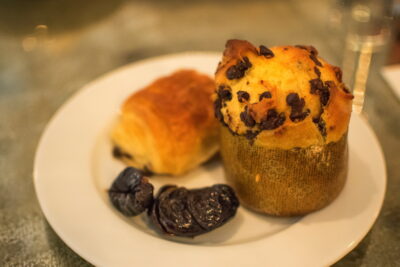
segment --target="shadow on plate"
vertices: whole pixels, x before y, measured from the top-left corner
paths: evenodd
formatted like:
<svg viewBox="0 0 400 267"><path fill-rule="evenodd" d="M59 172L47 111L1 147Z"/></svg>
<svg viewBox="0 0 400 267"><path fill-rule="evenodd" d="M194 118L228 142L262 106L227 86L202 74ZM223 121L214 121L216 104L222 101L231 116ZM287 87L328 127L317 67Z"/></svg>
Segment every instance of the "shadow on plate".
<svg viewBox="0 0 400 267"><path fill-rule="evenodd" d="M349 149L349 171L347 180L344 188L338 197L329 205L321 210L309 215L312 219L302 221L302 223L309 224L317 224L326 221L332 221L347 220L358 215L368 208L375 194L377 194L376 189L376 182L375 182L369 167L368 163L363 161L361 156L359 156L356 152Z"/></svg>

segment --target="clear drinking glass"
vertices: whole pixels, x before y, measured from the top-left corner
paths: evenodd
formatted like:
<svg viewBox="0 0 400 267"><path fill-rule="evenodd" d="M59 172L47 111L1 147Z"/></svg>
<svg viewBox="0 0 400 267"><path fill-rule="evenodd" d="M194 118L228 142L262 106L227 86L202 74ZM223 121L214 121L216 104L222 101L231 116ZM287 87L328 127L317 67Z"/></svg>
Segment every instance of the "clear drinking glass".
<svg viewBox="0 0 400 267"><path fill-rule="evenodd" d="M391 14L391 1L371 0L366 1L353 1L343 21L343 26L346 26L345 41L345 53L343 58L342 67L344 75L344 82L349 86L354 95L353 106L353 110L358 114L362 112L365 91L372 60L374 54L382 50L385 45L388 41L390 36Z"/></svg>

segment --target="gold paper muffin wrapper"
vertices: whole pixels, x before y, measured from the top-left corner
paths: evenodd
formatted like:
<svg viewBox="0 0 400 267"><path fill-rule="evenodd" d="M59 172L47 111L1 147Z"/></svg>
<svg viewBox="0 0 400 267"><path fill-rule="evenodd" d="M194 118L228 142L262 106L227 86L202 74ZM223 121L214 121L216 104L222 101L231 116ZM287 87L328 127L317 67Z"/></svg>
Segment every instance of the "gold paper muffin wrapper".
<svg viewBox="0 0 400 267"><path fill-rule="evenodd" d="M255 211L272 215L287 216L303 215L321 209L333 201L339 194L344 186L347 174L348 151L346 134L338 141L323 145L313 146L305 148L295 148L288 150L276 148L272 149L251 144L244 136L235 136L225 127L221 125L221 152L227 181L234 187L243 205Z"/></svg>

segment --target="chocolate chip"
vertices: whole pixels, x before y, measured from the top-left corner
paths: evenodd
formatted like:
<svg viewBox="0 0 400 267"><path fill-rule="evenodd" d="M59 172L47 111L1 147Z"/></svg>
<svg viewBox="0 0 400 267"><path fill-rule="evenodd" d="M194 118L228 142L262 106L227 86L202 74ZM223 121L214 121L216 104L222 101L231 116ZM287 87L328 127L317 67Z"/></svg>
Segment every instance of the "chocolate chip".
<svg viewBox="0 0 400 267"><path fill-rule="evenodd" d="M235 65L229 67L226 73L227 78L231 80L236 79L242 78L244 75L244 71L239 70L239 68Z"/></svg>
<svg viewBox="0 0 400 267"><path fill-rule="evenodd" d="M307 46L303 45L295 45L295 47L306 50L308 51L308 50Z"/></svg>
<svg viewBox="0 0 400 267"><path fill-rule="evenodd" d="M318 55L318 52L316 48L312 46L299 45L295 45L295 47L306 50L309 52L310 52L310 54Z"/></svg>
<svg viewBox="0 0 400 267"><path fill-rule="evenodd" d="M318 66L322 67L322 64L318 59L316 55L317 54L310 53L310 56L309 56L312 61Z"/></svg>
<svg viewBox="0 0 400 267"><path fill-rule="evenodd" d="M253 127L256 123L252 116L251 115L248 111L248 109L246 105L245 110L245 111L244 111L240 113L240 118L244 123L245 125L249 127Z"/></svg>
<svg viewBox="0 0 400 267"><path fill-rule="evenodd" d="M318 79L313 79L309 81L310 85L310 93L315 94L320 96L320 100L322 105L327 105L330 95L329 89L330 83L332 81L327 81L324 86L324 84L321 79L317 78Z"/></svg>
<svg viewBox="0 0 400 267"><path fill-rule="evenodd" d="M147 166L149 165L145 165L143 168L142 173L144 176L150 176L154 175L154 172Z"/></svg>
<svg viewBox="0 0 400 267"><path fill-rule="evenodd" d="M232 95L230 90L230 86L220 85L218 89L217 93L220 98L225 101L230 101L232 99Z"/></svg>
<svg viewBox="0 0 400 267"><path fill-rule="evenodd" d="M310 112L310 110L303 111L304 105L305 107L305 103L304 99L299 97L297 93L290 93L286 98L287 105L288 104L291 108L291 113L289 117L293 122L298 122L303 120L307 117Z"/></svg>
<svg viewBox="0 0 400 267"><path fill-rule="evenodd" d="M270 49L263 45L260 45L259 50L260 51L260 55L261 55L267 58L271 58L274 57L274 54Z"/></svg>
<svg viewBox="0 0 400 267"><path fill-rule="evenodd" d="M214 110L215 116L220 122L224 122L223 117L223 115L221 111L222 106L222 102L221 98L218 97L214 102Z"/></svg>
<svg viewBox="0 0 400 267"><path fill-rule="evenodd" d="M336 83L334 81L328 80L329 81L325 81L325 86L326 86L330 89L336 88Z"/></svg>
<svg viewBox="0 0 400 267"><path fill-rule="evenodd" d="M314 71L318 77L319 79L321 77L321 73L318 67L315 66L314 69Z"/></svg>
<svg viewBox="0 0 400 267"><path fill-rule="evenodd" d="M290 114L290 119L294 122L298 122L303 120L310 114L310 110L308 108L307 110L303 112L293 113Z"/></svg>
<svg viewBox="0 0 400 267"><path fill-rule="evenodd" d="M266 91L262 93L259 97L259 101L260 101L264 98L271 98L272 96L272 94L268 91Z"/></svg>
<svg viewBox="0 0 400 267"><path fill-rule="evenodd" d="M335 75L338 81L341 82L342 82L342 71L339 67L335 66L334 65L333 69L335 73Z"/></svg>
<svg viewBox="0 0 400 267"><path fill-rule="evenodd" d="M228 123L231 123L232 121L232 117L230 113L229 114L229 110L226 110L226 114L228 119Z"/></svg>
<svg viewBox="0 0 400 267"><path fill-rule="evenodd" d="M230 66L226 72L226 76L229 80L238 79L242 78L245 74L246 70L253 66L252 65L248 58L249 57L244 57L243 60L239 60L236 65Z"/></svg>
<svg viewBox="0 0 400 267"><path fill-rule="evenodd" d="M121 158L123 157L123 153L121 149L117 146L114 146L112 153L115 158Z"/></svg>
<svg viewBox="0 0 400 267"><path fill-rule="evenodd" d="M276 110L274 109L269 109L265 117L261 120L260 129L265 130L270 130L275 129L282 125L284 122L286 118L285 119L285 114L282 112L278 114Z"/></svg>
<svg viewBox="0 0 400 267"><path fill-rule="evenodd" d="M344 86L343 87L343 91L348 94L350 94L350 93L349 89Z"/></svg>
<svg viewBox="0 0 400 267"><path fill-rule="evenodd" d="M289 106L293 106L297 105L300 101L300 99L297 93L291 93L287 95L286 100L286 101Z"/></svg>
<svg viewBox="0 0 400 267"><path fill-rule="evenodd" d="M326 131L326 124L324 120L322 118L318 117L319 118L313 118L313 122L317 125L318 129L323 137L325 138L327 134Z"/></svg>
<svg viewBox="0 0 400 267"><path fill-rule="evenodd" d="M120 147L116 146L115 145L112 152L114 157L120 159L122 158L133 159L132 155L130 155L130 154L123 151Z"/></svg>
<svg viewBox="0 0 400 267"><path fill-rule="evenodd" d="M318 94L318 93L321 89L322 91L324 86L322 80L318 78L317 79L313 79L309 81L311 87L310 89L310 93L314 94Z"/></svg>
<svg viewBox="0 0 400 267"><path fill-rule="evenodd" d="M215 116L218 120L224 124L225 124L224 120L223 119L223 115L221 111L221 108L226 106L225 100L226 101L230 101L232 98L231 88L229 86L225 85L220 85L218 88L217 93L218 97L217 98L214 102L214 110Z"/></svg>
<svg viewBox="0 0 400 267"><path fill-rule="evenodd" d="M245 57L243 58L244 66L244 67L248 68L252 67L252 65L248 58L249 57Z"/></svg>
<svg viewBox="0 0 400 267"><path fill-rule="evenodd" d="M329 100L330 96L330 92L327 90L323 90L325 91L321 91L320 96L320 100L323 106L326 106Z"/></svg>
<svg viewBox="0 0 400 267"><path fill-rule="evenodd" d="M248 101L250 97L249 93L248 93L244 91L238 91L237 93L238 101L241 103L245 102L243 101Z"/></svg>
<svg viewBox="0 0 400 267"><path fill-rule="evenodd" d="M336 88L336 86L335 82L331 81L326 81L325 84L325 90L321 92L320 96L322 104L325 105L327 104L330 97L330 91L334 88Z"/></svg>
<svg viewBox="0 0 400 267"><path fill-rule="evenodd" d="M261 132L257 131L253 132L254 131L247 130L245 136L248 140L252 140Z"/></svg>

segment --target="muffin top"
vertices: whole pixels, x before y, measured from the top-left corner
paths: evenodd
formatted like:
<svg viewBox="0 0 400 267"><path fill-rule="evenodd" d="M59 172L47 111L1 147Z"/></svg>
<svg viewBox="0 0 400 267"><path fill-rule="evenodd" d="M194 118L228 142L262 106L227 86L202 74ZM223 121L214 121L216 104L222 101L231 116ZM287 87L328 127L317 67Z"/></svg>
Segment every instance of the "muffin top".
<svg viewBox="0 0 400 267"><path fill-rule="evenodd" d="M228 40L222 59L218 66L215 77L217 87L214 99L215 114L222 124L229 128L233 134L246 136L255 145L287 149L298 147L307 147L313 145L320 145L337 141L347 132L350 117L353 96L346 88L342 81L342 73L340 68L329 64L318 56L318 52L313 46L280 46L268 48L261 45L258 49L247 41L237 40Z"/></svg>

